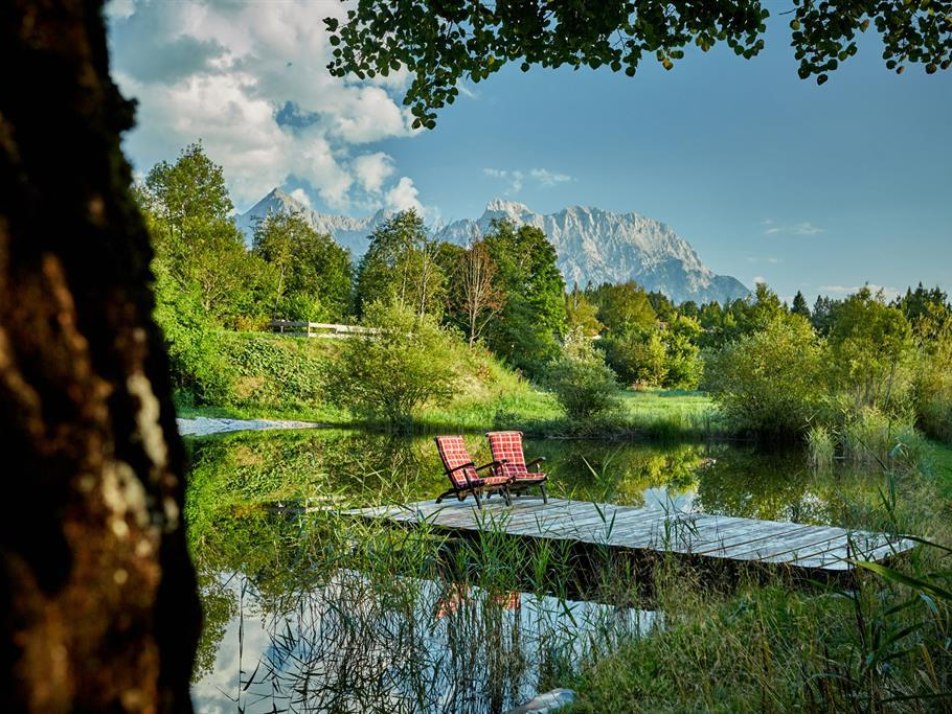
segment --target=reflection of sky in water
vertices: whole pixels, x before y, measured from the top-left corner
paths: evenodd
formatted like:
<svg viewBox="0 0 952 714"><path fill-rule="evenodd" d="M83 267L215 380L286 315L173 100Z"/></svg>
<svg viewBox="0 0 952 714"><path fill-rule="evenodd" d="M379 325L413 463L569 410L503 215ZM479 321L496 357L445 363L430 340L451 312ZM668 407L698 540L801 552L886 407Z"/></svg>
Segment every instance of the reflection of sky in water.
<svg viewBox="0 0 952 714"><path fill-rule="evenodd" d="M656 624L656 613L524 593L507 593L487 608L488 593L475 587L462 594L432 581L401 578L388 584L386 592L355 571L342 571L325 586L301 595L290 612L279 616L262 614L258 600L246 590L243 603L244 615L231 619L219 646L213 671L193 685L192 693L198 712L268 712L276 710L307 711L413 711L484 712L501 705L509 709L538 694L539 676L550 657L577 664L587 652L604 647L619 636L646 632ZM242 597L238 576L227 587L236 598ZM408 592L412 598L402 601L397 592Z"/></svg>
<svg viewBox="0 0 952 714"><path fill-rule="evenodd" d="M682 490L666 486L650 487L644 490L644 508L662 510L667 513L690 512L694 510L694 504L696 497L696 488L690 488L686 490Z"/></svg>

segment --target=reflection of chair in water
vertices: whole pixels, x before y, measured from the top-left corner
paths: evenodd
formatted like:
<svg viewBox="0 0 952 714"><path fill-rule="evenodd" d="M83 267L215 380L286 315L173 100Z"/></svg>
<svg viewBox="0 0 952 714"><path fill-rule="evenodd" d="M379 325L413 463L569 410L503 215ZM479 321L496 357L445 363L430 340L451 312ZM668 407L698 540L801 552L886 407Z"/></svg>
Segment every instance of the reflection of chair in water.
<svg viewBox="0 0 952 714"><path fill-rule="evenodd" d="M495 492L500 492L507 504L512 504L508 492L509 477L501 474L495 474L483 477L479 475L480 471L489 468L495 469L499 464L495 461L477 467L468 453L462 436L436 436L435 440L447 477L451 480L452 487L437 498L435 502L439 503L448 496L454 495L462 502L468 493L472 493L478 507L482 508L480 495L484 494L488 498Z"/></svg>
<svg viewBox="0 0 952 714"><path fill-rule="evenodd" d="M546 460L543 456L526 463L522 445L522 433L517 431L507 431L505 432L490 432L486 434L489 442L495 464L499 464L494 469L496 475L511 479L508 488L509 493L519 495L528 488L539 486L544 503L548 503L545 485L547 478L546 474L539 471L539 465ZM533 466L537 467L535 471L528 471Z"/></svg>

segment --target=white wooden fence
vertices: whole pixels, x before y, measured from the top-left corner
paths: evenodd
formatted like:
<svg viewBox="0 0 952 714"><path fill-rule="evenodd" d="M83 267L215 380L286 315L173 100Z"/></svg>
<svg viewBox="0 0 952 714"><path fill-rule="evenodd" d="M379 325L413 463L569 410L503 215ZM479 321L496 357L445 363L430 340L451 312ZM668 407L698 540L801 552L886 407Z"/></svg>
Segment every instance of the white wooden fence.
<svg viewBox="0 0 952 714"><path fill-rule="evenodd" d="M284 334L291 334L296 336L331 339L342 339L360 335L371 335L380 333L381 329L350 325L280 320L274 320L267 325L272 331Z"/></svg>

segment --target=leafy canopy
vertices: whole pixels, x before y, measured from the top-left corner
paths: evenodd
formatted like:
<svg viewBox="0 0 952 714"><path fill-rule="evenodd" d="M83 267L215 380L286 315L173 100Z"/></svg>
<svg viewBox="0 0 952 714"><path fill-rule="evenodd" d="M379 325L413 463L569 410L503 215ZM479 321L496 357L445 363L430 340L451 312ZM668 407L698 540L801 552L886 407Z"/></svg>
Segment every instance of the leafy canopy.
<svg viewBox="0 0 952 714"><path fill-rule="evenodd" d="M563 332L565 320L564 279L556 264L557 253L540 228L530 226L516 227L508 221L494 220L490 232L482 239L488 255L496 267L494 282L503 296L504 304L500 313L487 330L487 341L490 348L509 363L536 377L541 375L545 364L559 352L558 339Z"/></svg>
<svg viewBox="0 0 952 714"><path fill-rule="evenodd" d="M254 232L254 253L275 268L277 275L273 318L312 321L322 319L334 321L344 320L350 312L352 297L352 266L349 251L339 245L328 235L319 233L299 215L283 212L270 215L256 226Z"/></svg>
<svg viewBox="0 0 952 714"><path fill-rule="evenodd" d="M414 128L435 126L436 110L455 102L461 78L479 82L511 62L520 61L523 72L532 67L586 66L595 69L604 65L633 77L644 55L653 56L667 70L684 56L684 47L693 44L705 52L721 41L747 59L762 51L769 12L760 0L641 0L635 3L618 0L389 0L377 2L359 2L343 23L333 18L324 19L334 48L329 70L335 76L375 77L405 68L414 76L405 99L415 117ZM873 27L883 40L886 67L901 74L907 63L922 63L930 74L949 67L952 56L952 0L792 0L791 42L801 78L815 77L820 85L837 66L857 52L856 35Z"/></svg>
<svg viewBox="0 0 952 714"><path fill-rule="evenodd" d="M153 167L136 195L147 221L155 250L154 270L157 278L158 302L180 300L180 293L194 296L198 309L219 326L236 327L248 322L257 323L261 296L272 291L274 276L269 266L246 250L243 237L229 215L233 207L227 191L222 169L207 157L201 144L197 143L185 148L174 163L162 162Z"/></svg>
<svg viewBox="0 0 952 714"><path fill-rule="evenodd" d="M357 289L360 312L365 312L366 306L373 302L391 303L396 302L407 307L421 315L427 313L440 316L445 298L445 276L437 260L439 245L430 238L421 216L411 209L395 215L374 230L370 237L370 247L361 260L358 271Z"/></svg>

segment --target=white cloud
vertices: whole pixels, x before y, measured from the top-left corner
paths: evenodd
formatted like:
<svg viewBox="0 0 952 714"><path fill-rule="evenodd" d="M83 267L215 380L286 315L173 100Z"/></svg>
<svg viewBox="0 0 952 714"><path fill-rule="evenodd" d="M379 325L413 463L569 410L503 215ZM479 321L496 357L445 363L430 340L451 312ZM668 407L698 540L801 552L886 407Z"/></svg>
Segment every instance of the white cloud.
<svg viewBox="0 0 952 714"><path fill-rule="evenodd" d="M298 188L291 191L289 195L299 203L306 207L310 209L312 207L310 198L306 192L302 188Z"/></svg>
<svg viewBox="0 0 952 714"><path fill-rule="evenodd" d="M764 234L769 236L776 235L812 236L822 233L826 230L816 226L809 221L787 226L776 225L772 220L768 219L762 222L762 225L767 226L764 231Z"/></svg>
<svg viewBox="0 0 952 714"><path fill-rule="evenodd" d="M825 285L820 287L819 291L824 294L839 296L848 296L856 293L863 287L867 287L876 296L881 290L886 300L891 300L901 296L901 291L894 287L882 286L872 283L866 283L865 286L858 285L854 286L834 285Z"/></svg>
<svg viewBox="0 0 952 714"><path fill-rule="evenodd" d="M535 179L543 186L554 186L558 184L571 181L572 177L566 174L554 172L544 169L532 169L529 173L531 177Z"/></svg>
<svg viewBox="0 0 952 714"><path fill-rule="evenodd" d="M781 258L769 256L765 257L748 256L746 259L749 263L755 264L760 263L765 263L775 265L782 263L783 261Z"/></svg>
<svg viewBox="0 0 952 714"><path fill-rule="evenodd" d="M125 94L139 99L138 128L126 139L126 147L141 172L161 160L172 160L185 145L200 139L211 159L222 165L237 207L242 208L292 177L309 186L333 209L385 207L391 193L402 201L417 190L409 178L399 176L391 158L381 153L359 154L358 146L388 138L413 136L412 116L394 97L407 83L405 71L364 83L331 77L325 69L331 55L322 20L327 15L343 16L345 9L336 4L294 0L278 3L238 3L229 1L135 2L116 0L109 5L110 41L116 78Z"/></svg>
<svg viewBox="0 0 952 714"><path fill-rule="evenodd" d="M520 171L514 171L491 168L484 168L483 172L486 176L504 181L508 183L507 193L518 193L523 188L524 182L524 174Z"/></svg>
<svg viewBox="0 0 952 714"><path fill-rule="evenodd" d="M752 283L756 285L757 284L767 284L767 281L765 277L761 276L756 276L751 279Z"/></svg>
<svg viewBox="0 0 952 714"><path fill-rule="evenodd" d="M426 214L418 198L418 190L414 185L412 179L406 177L402 177L393 188L386 193L386 207L393 210L400 211L412 208L424 214Z"/></svg>
<svg viewBox="0 0 952 714"><path fill-rule="evenodd" d="M383 152L360 155L353 160L353 168L357 179L364 189L372 193L378 193L382 190L384 183L395 171L392 158Z"/></svg>
<svg viewBox="0 0 952 714"><path fill-rule="evenodd" d="M133 0L108 0L105 6L105 12L108 17L123 18L127 17L134 13L135 9Z"/></svg>
<svg viewBox="0 0 952 714"><path fill-rule="evenodd" d="M527 171L490 168L483 168L483 175L506 182L508 186L506 193L514 194L522 190L528 178L538 185L545 188L574 180L571 176L541 168L534 168Z"/></svg>

